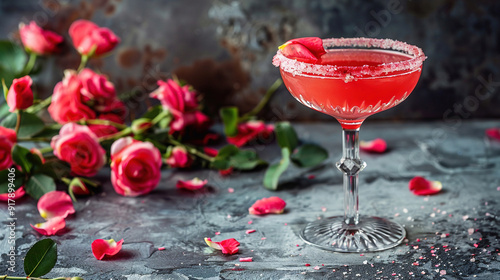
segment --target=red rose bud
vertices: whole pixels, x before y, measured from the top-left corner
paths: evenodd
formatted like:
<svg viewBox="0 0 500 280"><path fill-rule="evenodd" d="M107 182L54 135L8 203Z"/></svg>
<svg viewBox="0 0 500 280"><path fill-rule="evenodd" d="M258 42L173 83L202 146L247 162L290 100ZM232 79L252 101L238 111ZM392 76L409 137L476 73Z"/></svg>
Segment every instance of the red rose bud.
<svg viewBox="0 0 500 280"><path fill-rule="evenodd" d="M152 123L150 119L145 118L141 118L133 121L131 127L133 133L137 135L138 134L140 134L146 131L150 128L151 128L153 124Z"/></svg>
<svg viewBox="0 0 500 280"><path fill-rule="evenodd" d="M76 195L78 195L83 196L88 195L91 193L89 189L82 180L81 178L77 177L76 177L70 182L69 186L70 192Z"/></svg>
<svg viewBox="0 0 500 280"><path fill-rule="evenodd" d="M75 47L80 54L90 56L94 55L99 56L113 50L120 41L120 40L112 31L107 28L103 28L88 20L77 20L70 25L69 33Z"/></svg>
<svg viewBox="0 0 500 280"><path fill-rule="evenodd" d="M191 157L184 147L179 146L175 146L177 147L174 147L166 160L166 162L170 167L175 168L185 168L190 167L193 161Z"/></svg>
<svg viewBox="0 0 500 280"><path fill-rule="evenodd" d="M33 104L33 93L31 88L32 80L30 76L25 76L18 79L14 79L8 91L7 96L7 103L10 109L8 111L13 112L16 110L21 110L25 109L29 107Z"/></svg>
<svg viewBox="0 0 500 280"><path fill-rule="evenodd" d="M21 40L26 50L33 53L40 55L45 55L57 52L59 44L63 42L63 37L51 31L45 30L40 27L32 20L27 26L23 23L19 24L19 29Z"/></svg>

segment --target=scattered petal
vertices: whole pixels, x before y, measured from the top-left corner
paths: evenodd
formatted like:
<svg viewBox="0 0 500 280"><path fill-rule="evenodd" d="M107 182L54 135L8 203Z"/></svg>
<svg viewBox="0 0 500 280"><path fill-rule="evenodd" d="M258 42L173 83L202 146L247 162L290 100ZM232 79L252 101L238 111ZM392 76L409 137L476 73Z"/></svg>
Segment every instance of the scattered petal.
<svg viewBox="0 0 500 280"><path fill-rule="evenodd" d="M228 188L228 192L230 193L234 193L234 188Z"/></svg>
<svg viewBox="0 0 500 280"><path fill-rule="evenodd" d="M423 177L417 176L410 180L409 185L409 190L413 192L413 194L418 195L430 195L438 193L442 190L442 186L441 182L437 181L430 181L426 179Z"/></svg>
<svg viewBox="0 0 500 280"><path fill-rule="evenodd" d="M34 225L29 224L31 225L30 226L39 233L43 235L48 236L55 235L58 231L66 227L65 221L63 217L54 217L43 223L38 223Z"/></svg>
<svg viewBox="0 0 500 280"><path fill-rule="evenodd" d="M251 224L254 222L251 220L246 223Z"/></svg>
<svg viewBox="0 0 500 280"><path fill-rule="evenodd" d="M253 233L257 231L254 229L249 229L251 230L247 230L246 233L247 234Z"/></svg>
<svg viewBox="0 0 500 280"><path fill-rule="evenodd" d="M308 263L306 263L305 266L307 267L312 266Z"/></svg>
<svg viewBox="0 0 500 280"><path fill-rule="evenodd" d="M55 217L59 217L66 218L70 214L76 213L75 212L71 198L67 193L60 191L52 191L43 195L39 200L37 206L39 212L42 218L47 220Z"/></svg>
<svg viewBox="0 0 500 280"><path fill-rule="evenodd" d="M244 258L239 258L239 261L242 262L253 262L253 257L248 257Z"/></svg>
<svg viewBox="0 0 500 280"><path fill-rule="evenodd" d="M275 197L264 198L260 200L257 200L249 209L249 213L255 215L275 214L279 214L283 213L286 203L285 201L278 197L274 196Z"/></svg>
<svg viewBox="0 0 500 280"><path fill-rule="evenodd" d="M495 140L500 141L500 128L490 128L486 130L486 135L491 138Z"/></svg>
<svg viewBox="0 0 500 280"><path fill-rule="evenodd" d="M166 248L164 247L159 247L158 250L161 251L166 250Z"/></svg>
<svg viewBox="0 0 500 280"><path fill-rule="evenodd" d="M97 260L102 260L106 255L111 256L115 255L121 250L122 246L124 240L122 239L116 243L114 239L105 240L103 239L97 239L95 240L94 240L91 246L92 252L94 256Z"/></svg>
<svg viewBox="0 0 500 280"><path fill-rule="evenodd" d="M317 270L321 269L320 268L319 266L316 266L312 269Z"/></svg>
<svg viewBox="0 0 500 280"><path fill-rule="evenodd" d="M360 149L367 152L374 153L384 153L387 149L387 145L386 141L380 138L378 138L371 141L360 141L359 146Z"/></svg>
<svg viewBox="0 0 500 280"><path fill-rule="evenodd" d="M310 175L306 178L313 180L311 179L315 179L316 176L314 175Z"/></svg>
<svg viewBox="0 0 500 280"><path fill-rule="evenodd" d="M223 254L234 254L238 252L238 247L240 244L236 239L232 238L228 239L218 242L212 241L211 238L205 238L205 242L206 242L208 246L217 250L221 250Z"/></svg>
<svg viewBox="0 0 500 280"><path fill-rule="evenodd" d="M218 232L215 232L215 235L220 235L222 233Z"/></svg>
<svg viewBox="0 0 500 280"><path fill-rule="evenodd" d="M200 189L205 186L208 182L208 180L201 180L198 178L194 178L194 179L186 181L180 180L179 179L176 185L177 188L181 188L191 190L196 190Z"/></svg>
<svg viewBox="0 0 500 280"><path fill-rule="evenodd" d="M10 199L14 199L16 200L24 196L25 192L24 187L19 187L14 193L13 198L11 195ZM8 201L9 197L9 193L4 193L0 194L0 201Z"/></svg>

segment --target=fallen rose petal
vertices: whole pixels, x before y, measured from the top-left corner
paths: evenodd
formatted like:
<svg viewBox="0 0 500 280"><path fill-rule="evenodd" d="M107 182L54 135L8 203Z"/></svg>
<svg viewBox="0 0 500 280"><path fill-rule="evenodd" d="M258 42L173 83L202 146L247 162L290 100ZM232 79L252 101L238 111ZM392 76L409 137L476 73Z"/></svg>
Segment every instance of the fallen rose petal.
<svg viewBox="0 0 500 280"><path fill-rule="evenodd" d="M437 181L430 181L422 177L418 176L410 180L409 185L409 190L413 192L413 194L418 195L430 195L438 193L442 190L442 186L441 182Z"/></svg>
<svg viewBox="0 0 500 280"><path fill-rule="evenodd" d="M486 135L491 138L495 140L500 141L500 128L490 128L486 130Z"/></svg>
<svg viewBox="0 0 500 280"><path fill-rule="evenodd" d="M275 197L264 198L260 200L257 200L249 209L249 213L255 215L275 214L279 214L283 213L286 203L285 201L278 197L274 196Z"/></svg>
<svg viewBox="0 0 500 280"><path fill-rule="evenodd" d="M115 255L121 250L122 246L124 240L122 238L121 240L117 242L112 239L107 240L101 239L95 239L91 245L92 252L94 256L97 260L102 260L106 255L111 256Z"/></svg>
<svg viewBox="0 0 500 280"><path fill-rule="evenodd" d="M37 206L39 212L42 218L47 220L55 217L59 217L66 218L70 214L75 213L73 203L70 196L64 192L60 191L52 191L43 195L39 200Z"/></svg>
<svg viewBox="0 0 500 280"><path fill-rule="evenodd" d="M176 185L177 188L181 188L191 190L196 190L200 189L205 186L208 182L208 180L201 180L198 178L194 178L194 179L186 181L180 180L179 179Z"/></svg>
<svg viewBox="0 0 500 280"><path fill-rule="evenodd" d="M63 217L54 217L43 223L38 223L34 225L29 224L31 225L30 226L39 233L43 235L48 236L55 235L59 230L64 229L66 225L65 221Z"/></svg>
<svg viewBox="0 0 500 280"><path fill-rule="evenodd" d="M209 238L205 238L205 242L206 242L208 246L217 250L221 250L223 254L234 254L238 252L238 247L240 244L236 239L232 238L228 239L218 242L213 241Z"/></svg>
<svg viewBox="0 0 500 280"><path fill-rule="evenodd" d="M158 250L161 251L166 250L166 248L164 247L159 247Z"/></svg>
<svg viewBox="0 0 500 280"><path fill-rule="evenodd" d="M386 141L380 138L378 138L371 141L360 141L359 146L360 149L367 152L376 153L384 153L387 149L387 145Z"/></svg>
<svg viewBox="0 0 500 280"><path fill-rule="evenodd" d="M246 233L247 234L253 233L257 231L254 229L249 229L251 230L247 230Z"/></svg>
<svg viewBox="0 0 500 280"><path fill-rule="evenodd" d="M21 198L25 193L24 187L20 187L13 193L14 195L10 197L9 198L9 193L4 193L0 194L0 201L8 201L8 199L16 199L14 200Z"/></svg>
<svg viewBox="0 0 500 280"><path fill-rule="evenodd" d="M213 148L208 147L204 147L203 149L204 153L212 157L216 157L218 153L218 150Z"/></svg>
<svg viewBox="0 0 500 280"><path fill-rule="evenodd" d="M253 262L253 257L247 257L245 258L239 258L239 262Z"/></svg>

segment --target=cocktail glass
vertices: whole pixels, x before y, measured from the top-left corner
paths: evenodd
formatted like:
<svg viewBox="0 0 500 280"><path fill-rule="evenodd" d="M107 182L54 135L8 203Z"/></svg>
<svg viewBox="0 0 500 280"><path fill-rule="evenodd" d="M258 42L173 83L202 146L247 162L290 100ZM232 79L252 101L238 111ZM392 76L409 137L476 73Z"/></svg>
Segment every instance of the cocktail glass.
<svg viewBox="0 0 500 280"><path fill-rule="evenodd" d="M273 60L273 64L280 68L280 72L287 89L299 102L312 109L332 116L339 121L343 129L343 156L336 165L339 170L343 172L344 204L344 215L331 217L308 223L299 235L307 243L328 250L342 252L364 252L385 250L401 243L405 236L405 229L397 223L378 217L358 216L358 173L364 169L367 164L359 157L359 129L364 120L371 115L396 106L408 97L418 82L425 56L420 48L401 42L388 39L356 38L340 38L336 39L323 39L323 46L327 52L315 63L307 63L286 57L279 49Z"/></svg>

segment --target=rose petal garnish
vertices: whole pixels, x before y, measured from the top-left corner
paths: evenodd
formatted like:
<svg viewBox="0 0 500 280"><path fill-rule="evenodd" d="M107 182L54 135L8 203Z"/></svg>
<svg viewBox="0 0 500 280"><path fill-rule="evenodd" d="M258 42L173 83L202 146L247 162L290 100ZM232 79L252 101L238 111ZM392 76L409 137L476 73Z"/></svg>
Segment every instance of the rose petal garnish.
<svg viewBox="0 0 500 280"><path fill-rule="evenodd" d="M205 186L208 182L208 180L200 180L200 179L196 177L196 178L187 181L179 180L178 181L176 185L177 188L181 188L191 190L196 190L200 189Z"/></svg>
<svg viewBox="0 0 500 280"><path fill-rule="evenodd" d="M422 177L418 176L410 180L409 185L409 190L414 193L412 194L419 195L430 195L438 193L442 190L442 186L441 182L437 181L430 181Z"/></svg>
<svg viewBox="0 0 500 280"><path fill-rule="evenodd" d="M113 239L106 240L102 239L95 239L91 245L92 252L94 256L97 260L102 260L107 254L107 256L111 256L115 255L121 250L122 246L124 240L122 238L121 240L117 242Z"/></svg>
<svg viewBox="0 0 500 280"><path fill-rule="evenodd" d="M378 138L371 141L360 141L359 146L360 149L367 152L376 153L384 153L387 149L387 145L386 141L380 138Z"/></svg>
<svg viewBox="0 0 500 280"><path fill-rule="evenodd" d="M43 195L39 200L37 206L39 212L42 218L47 220L55 217L59 217L66 218L69 214L73 214L75 212L72 201L70 196L64 192L60 191L52 191Z"/></svg>
<svg viewBox="0 0 500 280"><path fill-rule="evenodd" d="M309 63L313 63L317 62L320 56L326 53L325 48L324 50L322 39L315 37L308 37L304 38L299 38L291 40L280 46L279 48L284 55L289 58L296 59L305 62Z"/></svg>
<svg viewBox="0 0 500 280"><path fill-rule="evenodd" d="M251 262L253 261L253 257L248 257L244 258L239 258L239 262Z"/></svg>
<svg viewBox="0 0 500 280"><path fill-rule="evenodd" d="M486 130L486 135L491 138L495 140L500 141L500 128L490 128Z"/></svg>
<svg viewBox="0 0 500 280"><path fill-rule="evenodd" d="M234 254L238 252L238 247L240 244L236 239L232 238L228 239L218 242L212 241L211 238L205 238L205 243L206 241L207 245L214 249L219 250L221 250L223 254Z"/></svg>
<svg viewBox="0 0 500 280"><path fill-rule="evenodd" d="M43 223L38 223L34 225L29 224L31 225L30 226L39 233L43 235L48 236L55 235L59 230L64 229L66 225L65 221L63 217L54 217Z"/></svg>
<svg viewBox="0 0 500 280"><path fill-rule="evenodd" d="M255 215L275 214L279 214L283 213L286 203L285 201L278 197L274 196L275 197L264 198L260 200L257 200L249 209L249 213Z"/></svg>

